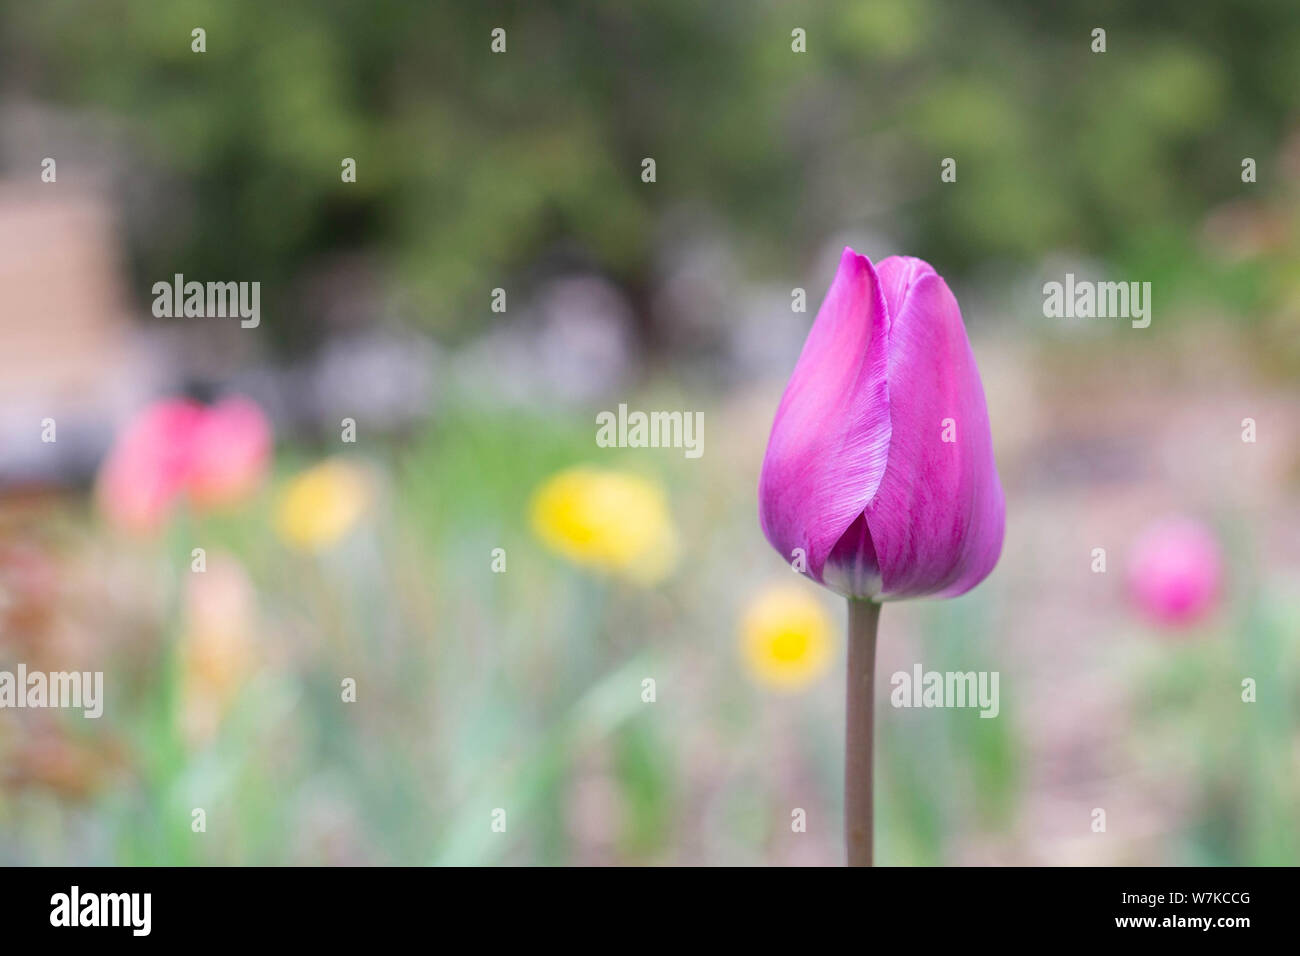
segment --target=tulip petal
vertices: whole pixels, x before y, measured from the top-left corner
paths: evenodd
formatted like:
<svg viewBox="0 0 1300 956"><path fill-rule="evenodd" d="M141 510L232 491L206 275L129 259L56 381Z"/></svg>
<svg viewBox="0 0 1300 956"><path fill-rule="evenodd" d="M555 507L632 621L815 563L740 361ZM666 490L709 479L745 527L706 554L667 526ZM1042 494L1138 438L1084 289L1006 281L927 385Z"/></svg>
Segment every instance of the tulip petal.
<svg viewBox="0 0 1300 956"><path fill-rule="evenodd" d="M193 503L203 507L216 507L235 503L253 491L266 473L271 451L271 431L269 422L259 406L248 399L234 395L207 409L194 431L187 489Z"/></svg>
<svg viewBox="0 0 1300 956"><path fill-rule="evenodd" d="M869 260L845 248L837 275L815 320L776 413L759 482L760 516L763 531L774 547L790 561L798 548L806 553L808 575L821 583L824 564L833 548L874 497L885 473L891 437L890 392L887 382L889 320L880 280Z"/></svg>
<svg viewBox="0 0 1300 956"><path fill-rule="evenodd" d="M1174 517L1161 520L1149 526L1133 546L1128 565L1127 579L1131 595L1146 616L1161 625L1176 627L1191 625L1210 612L1218 602L1222 587L1222 554L1217 539L1208 527L1191 518Z"/></svg>
<svg viewBox="0 0 1300 956"><path fill-rule="evenodd" d="M982 386L957 303L945 281L921 260L893 256L881 262L878 272L889 310L888 376L892 430L887 466L877 494L864 511L881 573L883 599L935 594L950 597L970 589L989 574L1001 553L1006 508L994 461L990 428Z"/></svg>
<svg viewBox="0 0 1300 956"><path fill-rule="evenodd" d="M877 597L883 588L878 557L864 514L860 514L840 538L832 550L822 570L822 582L839 593L857 597Z"/></svg>
<svg viewBox="0 0 1300 956"><path fill-rule="evenodd" d="M98 482L98 495L105 514L116 524L131 531L146 532L159 526L183 491L192 452L193 436L204 416L203 407L187 398L161 401L145 408L116 441L101 470Z"/></svg>

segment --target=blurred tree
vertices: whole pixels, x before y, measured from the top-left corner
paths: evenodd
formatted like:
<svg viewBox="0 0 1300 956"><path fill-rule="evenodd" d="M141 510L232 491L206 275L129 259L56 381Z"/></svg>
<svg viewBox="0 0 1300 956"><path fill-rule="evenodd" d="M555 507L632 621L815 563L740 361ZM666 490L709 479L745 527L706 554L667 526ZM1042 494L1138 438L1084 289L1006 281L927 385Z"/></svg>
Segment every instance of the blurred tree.
<svg viewBox="0 0 1300 956"><path fill-rule="evenodd" d="M0 52L7 88L70 107L98 107L121 116L158 185L178 193L132 233L132 260L139 281L175 272L260 279L278 331L292 342L311 324L290 280L342 251L374 251L388 286L428 325L453 334L488 321L489 290L572 264L598 268L622 283L645 323L668 212L684 207L725 228L756 273L796 275L826 237L846 227L874 229L952 273L992 259L1028 262L1054 249L1109 256L1143 248L1148 228L1186 234L1215 202L1238 194L1241 155L1270 156L1300 102L1300 6L1287 0L1180 6L1177 14L1109 1L1084 12L1021 1L883 0L869 4L670 0L613 5L592 0L462 3L390 0L263 3L252 0L48 0L3 7ZM1090 31L1099 24L1108 30L1108 52L1091 53ZM957 183L940 183L942 158L957 159ZM656 158L657 182L641 182L641 159ZM190 30L207 30L207 52L191 52ZM341 181L343 158L356 159L356 183ZM807 53L792 51L793 28L806 30ZM491 32L506 30L506 52L491 51Z"/></svg>

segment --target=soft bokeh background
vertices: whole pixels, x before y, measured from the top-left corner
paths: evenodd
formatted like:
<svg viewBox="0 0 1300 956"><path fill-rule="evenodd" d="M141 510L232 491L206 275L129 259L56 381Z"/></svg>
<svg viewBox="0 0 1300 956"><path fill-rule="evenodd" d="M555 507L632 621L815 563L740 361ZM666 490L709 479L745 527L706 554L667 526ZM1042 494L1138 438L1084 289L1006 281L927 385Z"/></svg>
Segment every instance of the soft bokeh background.
<svg viewBox="0 0 1300 956"><path fill-rule="evenodd" d="M0 6L0 669L103 670L106 712L0 710L0 860L7 863L828 864L840 862L843 603L793 574L759 534L754 490L767 432L784 381L845 243L875 258L902 251L932 261L958 294L985 384L1009 513L1005 552L992 578L962 599L885 607L879 660L878 860L889 864L1267 864L1300 860L1300 7L1286 0L1152 7L1093 3L1086 15L1029 2L664 0L655 4L47 0ZM216 510L176 502L149 534L122 529L95 485L113 441L154 399L246 395L271 418L275 446L257 488ZM1162 627L1139 614L1124 588L1129 555L1149 520L1185 513L1213 529L1225 557L1221 598L1190 626ZM926 669L1000 672L1001 715L888 707L888 675L921 662ZM1153 284L1151 328L1115 319L1045 320L1041 285L1066 274ZM704 412L704 454L596 447L594 415L618 405ZM151 317L151 284L172 277L262 282L262 324ZM957 183L939 182L942 158L957 159ZM492 28L507 29L507 53L490 53ZM1258 183L1241 182L1242 158L1257 160ZM1107 53L1089 50L1095 26L1107 28ZM356 158L357 182L340 182L342 158ZM206 29L207 53L191 53L192 28ZM57 183L40 181L43 158L57 159ZM791 311L792 289L807 289L808 312ZM793 28L807 30L807 53L791 52ZM657 182L641 181L642 158L657 160ZM356 443L340 441L342 419L357 421Z"/></svg>

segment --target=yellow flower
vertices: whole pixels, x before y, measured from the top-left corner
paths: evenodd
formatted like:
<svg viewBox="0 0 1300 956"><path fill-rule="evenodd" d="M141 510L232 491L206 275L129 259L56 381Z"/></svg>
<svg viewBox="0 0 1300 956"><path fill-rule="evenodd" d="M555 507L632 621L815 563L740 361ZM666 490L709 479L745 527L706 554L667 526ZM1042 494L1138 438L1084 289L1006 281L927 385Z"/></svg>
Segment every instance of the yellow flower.
<svg viewBox="0 0 1300 956"><path fill-rule="evenodd" d="M578 466L551 477L534 495L531 508L532 525L539 538L550 548L577 564L620 575L641 584L653 584L667 576L675 564L677 553L676 533L662 488L647 479L621 472Z"/></svg>
<svg viewBox="0 0 1300 956"><path fill-rule="evenodd" d="M805 687L823 675L829 666L832 647L831 622L823 605L809 588L792 583L778 586L766 592L751 604L744 615L741 627L742 651L745 662L754 678L761 683L781 690L794 691Z"/></svg>
<svg viewBox="0 0 1300 956"><path fill-rule="evenodd" d="M318 552L330 549L352 529L370 505L372 493L370 478L364 469L341 459L330 459L304 471L290 481L280 498L275 523L278 534L290 546L300 550Z"/></svg>
<svg viewBox="0 0 1300 956"><path fill-rule="evenodd" d="M215 552L209 559L204 573L188 575L185 596L183 637L179 649L183 730L190 743L199 744L209 741L253 666L256 621L256 595L254 587L244 568L235 558Z"/></svg>

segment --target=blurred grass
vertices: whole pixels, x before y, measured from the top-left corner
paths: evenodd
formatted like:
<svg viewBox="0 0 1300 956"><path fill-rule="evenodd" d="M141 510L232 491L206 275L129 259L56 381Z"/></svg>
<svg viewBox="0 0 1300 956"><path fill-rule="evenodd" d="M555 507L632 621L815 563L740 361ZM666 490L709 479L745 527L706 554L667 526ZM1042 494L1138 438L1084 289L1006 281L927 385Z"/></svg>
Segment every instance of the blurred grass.
<svg viewBox="0 0 1300 956"><path fill-rule="evenodd" d="M709 511L719 485L733 495L749 482L746 469L726 460L698 469L665 460L643 472L666 484L687 541L689 564L651 591L573 567L545 551L526 526L530 494L551 473L594 458L582 416L554 419L452 407L412 442L371 447L365 460L382 486L371 512L337 548L316 556L293 553L268 533L279 490L317 451L284 448L272 486L240 514L185 517L158 543L122 553L124 560L145 562L164 589L159 632L113 649L105 682L117 701L94 727L68 717L64 731L97 748L111 739L126 743L126 762L80 801L33 789L0 798L0 818L24 823L3 828L3 857L13 862L119 859L133 864L371 862L422 864L832 861L837 858L841 744L838 656L832 674L803 693L781 698L748 682L735 641L744 595L780 565L738 554L731 542L755 539L748 507ZM1235 597L1233 620L1218 636L1173 647L1136 643L1128 680L1135 703L1130 742L1148 779L1190 781L1169 824L1172 858L1194 863L1288 863L1297 854L1296 765L1277 757L1295 747L1296 609L1262 586ZM959 599L885 610L887 641L908 640L927 670L1000 671L1001 714L991 721L968 709L896 711L888 707L888 674L880 674L878 853L881 863L934 865L966 858L973 838L1019 846L1027 795L1021 684L1055 678L1025 670L995 632L1008 593L995 581ZM184 638L179 602L195 541L244 565L257 591L256 659L213 739L186 741L175 649ZM1259 703L1241 705L1232 686L1242 665L1258 680ZM788 832L795 806L809 817L808 835ZM343 677L357 680L357 703L339 701ZM207 812L207 834L189 830L194 806ZM646 464L625 452L612 452L602 465ZM507 573L489 570L495 546L507 551ZM505 834L488 826L495 807L508 811ZM640 698L645 678L656 680L656 701Z"/></svg>

